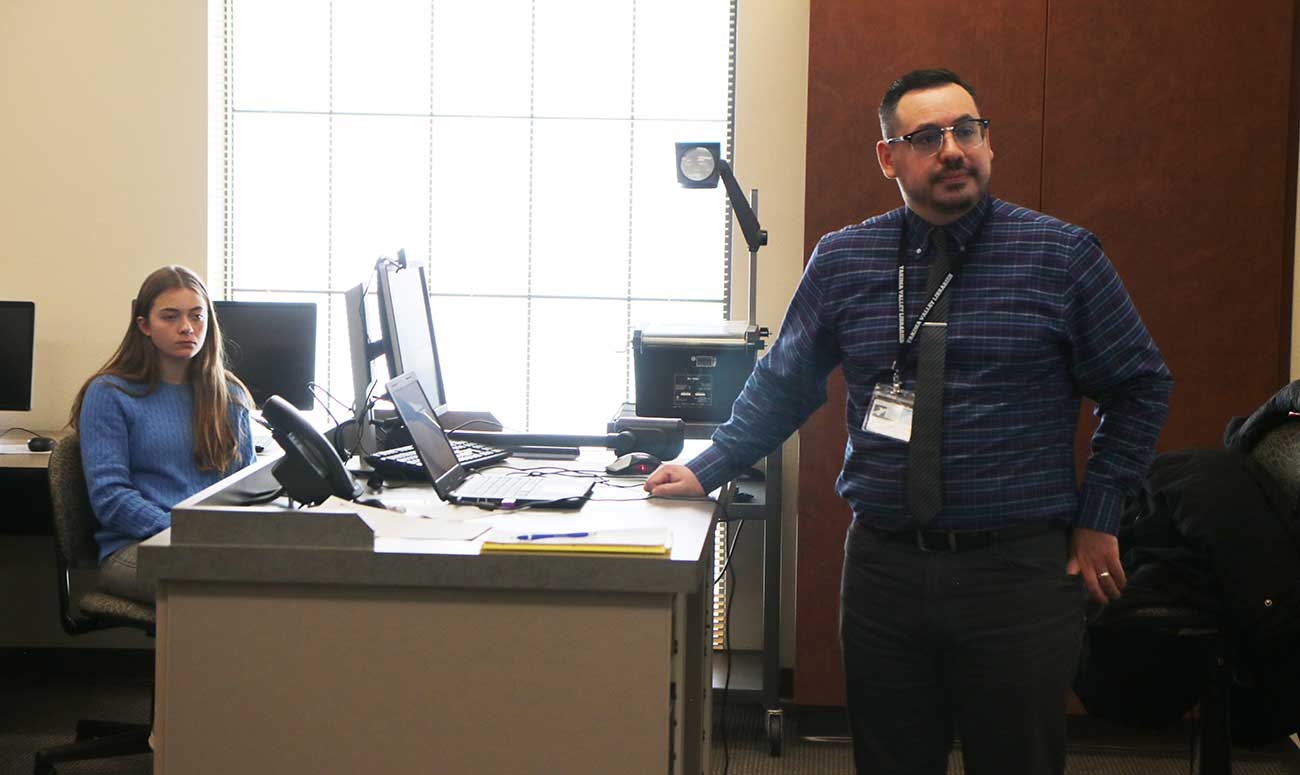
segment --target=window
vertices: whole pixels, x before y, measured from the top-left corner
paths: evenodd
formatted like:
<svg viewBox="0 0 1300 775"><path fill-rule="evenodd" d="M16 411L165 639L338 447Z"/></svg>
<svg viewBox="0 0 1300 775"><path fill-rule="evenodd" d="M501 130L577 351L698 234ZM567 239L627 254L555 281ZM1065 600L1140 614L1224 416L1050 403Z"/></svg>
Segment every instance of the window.
<svg viewBox="0 0 1300 775"><path fill-rule="evenodd" d="M445 385L452 408L491 410L511 429L599 434L622 400L632 399L630 334L640 322L713 321L727 317L729 216L723 192L679 189L673 167L676 140L719 140L730 148L735 0L331 0L213 0L213 189L214 293L227 299L315 300L320 310L317 379L345 403L353 400L342 291L365 280L378 257L404 248L409 261L427 267Z"/></svg>

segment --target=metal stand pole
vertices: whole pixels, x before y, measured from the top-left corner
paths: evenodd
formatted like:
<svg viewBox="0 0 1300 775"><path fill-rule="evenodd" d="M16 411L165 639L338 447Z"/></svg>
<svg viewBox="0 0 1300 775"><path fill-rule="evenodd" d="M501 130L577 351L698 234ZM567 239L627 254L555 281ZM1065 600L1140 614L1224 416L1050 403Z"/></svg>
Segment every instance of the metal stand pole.
<svg viewBox="0 0 1300 775"><path fill-rule="evenodd" d="M750 326L756 326L757 256L757 250L752 248L749 252L749 274L748 283L749 287L748 308L748 322ZM750 203L756 219L758 212L758 189L753 188L750 194Z"/></svg>

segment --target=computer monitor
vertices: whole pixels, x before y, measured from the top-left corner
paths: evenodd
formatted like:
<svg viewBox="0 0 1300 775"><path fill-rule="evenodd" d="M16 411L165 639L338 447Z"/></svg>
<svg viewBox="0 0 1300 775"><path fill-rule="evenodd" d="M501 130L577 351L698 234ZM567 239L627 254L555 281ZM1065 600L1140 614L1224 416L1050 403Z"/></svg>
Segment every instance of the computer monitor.
<svg viewBox="0 0 1300 775"><path fill-rule="evenodd" d="M438 357L424 269L401 269L390 264L377 268L379 312L387 364L390 376L413 371L427 391L429 400L440 413L447 404Z"/></svg>
<svg viewBox="0 0 1300 775"><path fill-rule="evenodd" d="M371 340L369 318L366 306L366 285L360 283L344 292L345 314L349 338L349 354L353 385L354 410L359 413L365 409L365 400L375 397L370 394L378 376L373 373L371 363L383 353L383 340Z"/></svg>
<svg viewBox="0 0 1300 775"><path fill-rule="evenodd" d="M34 350L35 316L34 303L29 301L0 301L0 338L0 411L27 411L31 409Z"/></svg>
<svg viewBox="0 0 1300 775"><path fill-rule="evenodd" d="M270 395L279 395L298 409L307 410L314 406L314 398L309 386L315 379L317 306L314 302L214 301L215 312L223 332L229 369L247 385L257 406L261 407Z"/></svg>

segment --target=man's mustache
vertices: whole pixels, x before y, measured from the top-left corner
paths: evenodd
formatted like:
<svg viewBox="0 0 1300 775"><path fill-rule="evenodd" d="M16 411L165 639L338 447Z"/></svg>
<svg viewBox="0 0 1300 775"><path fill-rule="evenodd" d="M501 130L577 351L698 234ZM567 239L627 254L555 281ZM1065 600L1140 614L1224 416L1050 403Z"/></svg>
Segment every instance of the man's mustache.
<svg viewBox="0 0 1300 775"><path fill-rule="evenodd" d="M972 171L961 159L954 162L947 162L941 171L931 176L931 182L937 182L943 177L949 176L956 172L964 172L970 175L974 175Z"/></svg>

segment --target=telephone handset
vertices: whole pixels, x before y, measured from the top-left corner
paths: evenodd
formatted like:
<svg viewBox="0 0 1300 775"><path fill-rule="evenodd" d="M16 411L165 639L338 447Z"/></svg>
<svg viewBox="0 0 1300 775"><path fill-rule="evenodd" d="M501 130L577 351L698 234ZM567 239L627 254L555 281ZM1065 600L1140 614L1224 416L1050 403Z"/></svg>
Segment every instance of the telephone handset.
<svg viewBox="0 0 1300 775"><path fill-rule="evenodd" d="M291 405L281 397L274 395L267 399L262 409L263 418L271 426L273 439L284 451L284 457L272 467L272 473L290 498L311 505L318 505L332 495L351 501L363 493L364 489L345 468L342 460L332 445Z"/></svg>

